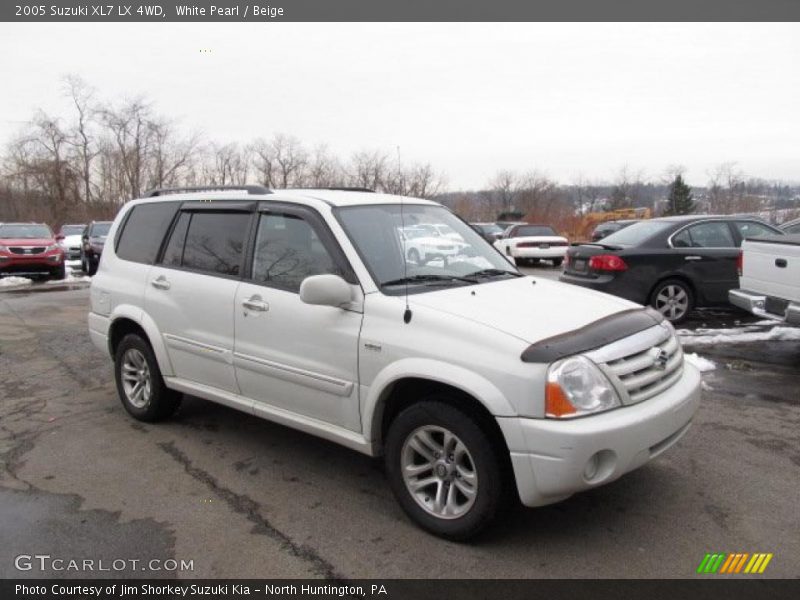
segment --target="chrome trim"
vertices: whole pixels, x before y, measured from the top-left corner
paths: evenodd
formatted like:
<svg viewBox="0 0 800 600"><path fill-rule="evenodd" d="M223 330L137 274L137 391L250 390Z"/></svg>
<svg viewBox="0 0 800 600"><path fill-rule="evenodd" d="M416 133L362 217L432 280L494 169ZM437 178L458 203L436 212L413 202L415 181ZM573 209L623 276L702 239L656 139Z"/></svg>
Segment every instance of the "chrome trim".
<svg viewBox="0 0 800 600"><path fill-rule="evenodd" d="M354 387L354 383L303 369L236 352L233 353L233 363L235 367L308 387L338 396L346 397L350 396Z"/></svg>
<svg viewBox="0 0 800 600"><path fill-rule="evenodd" d="M172 349L179 350L200 356L218 362L222 362L227 364L231 364L231 351L218 347L206 344L193 340L170 334L163 334L167 346Z"/></svg>

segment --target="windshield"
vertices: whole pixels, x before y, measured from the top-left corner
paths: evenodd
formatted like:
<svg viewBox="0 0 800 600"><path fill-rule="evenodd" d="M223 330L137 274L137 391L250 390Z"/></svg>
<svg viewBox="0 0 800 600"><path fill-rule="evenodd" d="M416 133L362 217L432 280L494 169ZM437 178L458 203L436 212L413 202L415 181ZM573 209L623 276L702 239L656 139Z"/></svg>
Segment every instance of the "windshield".
<svg viewBox="0 0 800 600"><path fill-rule="evenodd" d="M5 224L0 226L0 238L13 239L30 239L53 238L52 233L47 225L39 224Z"/></svg>
<svg viewBox="0 0 800 600"><path fill-rule="evenodd" d="M85 225L64 225L61 230L61 233L66 236L75 235L80 235L83 231L85 229Z"/></svg>
<svg viewBox="0 0 800 600"><path fill-rule="evenodd" d="M104 223L95 223L92 227L90 235L94 237L105 236L107 235L110 229L111 224L109 221Z"/></svg>
<svg viewBox="0 0 800 600"><path fill-rule="evenodd" d="M672 223L665 221L642 221L623 228L602 239L602 243L610 245L635 246L672 226Z"/></svg>
<svg viewBox="0 0 800 600"><path fill-rule="evenodd" d="M411 293L450 286L480 283L498 278L519 276L518 271L474 230L448 210L440 206L416 205L404 205L402 217L400 204L343 207L335 211L338 218L376 282L385 294L403 294L407 283ZM446 237L436 237L430 230L447 231Z"/></svg>
<svg viewBox="0 0 800 600"><path fill-rule="evenodd" d="M498 234L503 232L502 228L496 224L480 224L476 226L482 231L487 234Z"/></svg>
<svg viewBox="0 0 800 600"><path fill-rule="evenodd" d="M557 234L550 226L521 226L516 229L513 235L516 237L551 236L557 236Z"/></svg>

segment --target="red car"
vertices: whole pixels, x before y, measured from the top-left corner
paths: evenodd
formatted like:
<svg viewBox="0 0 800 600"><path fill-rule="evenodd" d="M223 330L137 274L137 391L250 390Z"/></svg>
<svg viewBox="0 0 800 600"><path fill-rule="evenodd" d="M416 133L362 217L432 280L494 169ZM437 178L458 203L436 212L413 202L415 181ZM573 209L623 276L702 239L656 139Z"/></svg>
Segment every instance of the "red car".
<svg viewBox="0 0 800 600"><path fill-rule="evenodd" d="M66 275L64 251L57 242L51 229L46 224L28 223L0 223L0 277L9 274L26 274L47 275L56 279L64 279Z"/></svg>

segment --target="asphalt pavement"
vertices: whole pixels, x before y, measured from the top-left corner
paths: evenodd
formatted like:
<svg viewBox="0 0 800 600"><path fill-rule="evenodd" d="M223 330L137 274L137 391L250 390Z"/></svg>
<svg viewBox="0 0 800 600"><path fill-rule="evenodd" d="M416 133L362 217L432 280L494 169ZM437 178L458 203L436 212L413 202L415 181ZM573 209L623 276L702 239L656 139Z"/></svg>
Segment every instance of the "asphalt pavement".
<svg viewBox="0 0 800 600"><path fill-rule="evenodd" d="M775 555L763 577L798 577L800 550L798 497L800 474L800 399L798 395L799 342L761 342L686 349L713 360L718 368L704 375L703 401L692 428L678 445L653 462L615 482L551 506L537 509L513 508L492 529L468 544L449 543L420 531L408 521L389 492L380 462L311 436L195 398L187 398L175 418L153 426L131 420L116 397L110 360L91 345L87 333L88 288L78 284L0 294L0 577L76 576L393 578L692 577L706 552L771 552ZM66 559L122 560L125 568L94 573L16 568L19 555L40 555ZM141 568L143 560L192 562L188 570ZM695 322L709 326L738 316L703 314ZM533 269L537 276L557 277L556 269Z"/></svg>

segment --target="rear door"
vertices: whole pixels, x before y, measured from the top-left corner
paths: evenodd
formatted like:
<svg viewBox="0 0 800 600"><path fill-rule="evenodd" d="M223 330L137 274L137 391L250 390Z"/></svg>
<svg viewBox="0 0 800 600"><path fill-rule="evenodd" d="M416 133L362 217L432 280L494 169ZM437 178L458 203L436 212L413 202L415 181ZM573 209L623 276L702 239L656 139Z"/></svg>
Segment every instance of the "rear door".
<svg viewBox="0 0 800 600"><path fill-rule="evenodd" d="M229 392L238 393L233 367L233 314L234 300L244 263L244 252L255 202L189 203L183 205L166 244L161 261L150 270L145 296L145 310L156 322L161 333L176 377Z"/></svg>
<svg viewBox="0 0 800 600"><path fill-rule="evenodd" d="M235 339L234 360L236 376L242 394L253 400L255 412L287 411L355 431L361 431L358 382L358 345L363 309L362 292L338 244L322 218L313 210L297 205L271 203L260 211L254 231L253 256L235 298ZM340 275L352 285L355 301L347 309L305 304L299 297L300 284L308 276L329 273Z"/></svg>
<svg viewBox="0 0 800 600"><path fill-rule="evenodd" d="M686 275L692 282L699 295L698 304L722 304L727 302L728 290L738 286L738 275L736 265L739 252L733 232L727 221L721 220L697 222L680 230L670 238L671 244L682 261L682 265L678 267L678 271Z"/></svg>

